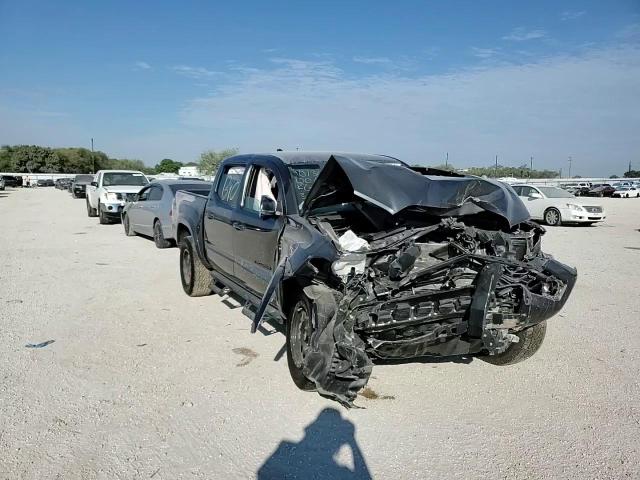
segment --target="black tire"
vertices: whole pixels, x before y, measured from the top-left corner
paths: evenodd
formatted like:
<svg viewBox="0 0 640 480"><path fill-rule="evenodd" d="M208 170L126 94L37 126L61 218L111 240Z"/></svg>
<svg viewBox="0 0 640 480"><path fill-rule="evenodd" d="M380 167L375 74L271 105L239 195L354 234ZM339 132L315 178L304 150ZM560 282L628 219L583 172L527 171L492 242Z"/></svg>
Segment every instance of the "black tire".
<svg viewBox="0 0 640 480"><path fill-rule="evenodd" d="M547 225L552 226L557 226L561 225L562 220L561 219L561 214L557 209L552 207L547 209L544 214L544 220Z"/></svg>
<svg viewBox="0 0 640 480"><path fill-rule="evenodd" d="M128 215L124 214L122 219L125 235L130 236L136 236L136 233L130 223Z"/></svg>
<svg viewBox="0 0 640 480"><path fill-rule="evenodd" d="M88 217L96 217L97 215L96 209L92 208L90 205L88 198L86 200L86 205Z"/></svg>
<svg viewBox="0 0 640 480"><path fill-rule="evenodd" d="M197 297L211 295L212 291L211 287L212 281L211 273L204 265L200 259L196 251L192 236L185 236L180 245L180 272L182 287L186 294L192 297Z"/></svg>
<svg viewBox="0 0 640 480"><path fill-rule="evenodd" d="M304 357L303 351L308 345L311 339L311 332L312 326L311 317L313 310L311 301L300 291L288 314L286 325L286 339L287 361L290 374L293 381L298 388L305 391L312 391L316 390L315 383L309 380L304 374L302 369L302 365Z"/></svg>
<svg viewBox="0 0 640 480"><path fill-rule="evenodd" d="M546 320L515 334L520 338L520 341L511 345L504 353L495 355L489 355L481 357L486 362L496 365L512 365L526 360L538 351L542 344L546 333Z"/></svg>
<svg viewBox="0 0 640 480"><path fill-rule="evenodd" d="M98 206L97 210L98 210L99 222L102 226L103 225L110 223L109 220L106 215L103 211L99 202Z"/></svg>
<svg viewBox="0 0 640 480"><path fill-rule="evenodd" d="M162 227L160 221L156 219L154 223L153 230L153 237L155 245L159 249L163 249L171 247L171 242L165 239L162 231Z"/></svg>

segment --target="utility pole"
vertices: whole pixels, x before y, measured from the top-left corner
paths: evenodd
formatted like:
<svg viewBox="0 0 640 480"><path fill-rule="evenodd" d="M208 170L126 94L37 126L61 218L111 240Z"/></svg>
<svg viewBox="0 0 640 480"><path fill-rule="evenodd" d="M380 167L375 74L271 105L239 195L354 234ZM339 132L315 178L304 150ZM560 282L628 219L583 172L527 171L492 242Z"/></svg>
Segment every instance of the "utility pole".
<svg viewBox="0 0 640 480"><path fill-rule="evenodd" d="M568 158L569 168L569 172L568 177L571 178L572 178L571 175L572 159L572 158L570 155Z"/></svg>
<svg viewBox="0 0 640 480"><path fill-rule="evenodd" d="M93 153L94 153L94 140L95 139L91 138L91 144L92 158L93 172L91 173L95 173L95 157Z"/></svg>
<svg viewBox="0 0 640 480"><path fill-rule="evenodd" d="M530 167L529 178L531 178L533 169L533 158L535 157L531 156L530 159Z"/></svg>
<svg viewBox="0 0 640 480"><path fill-rule="evenodd" d="M495 158L495 178L498 178L498 155L496 155Z"/></svg>
<svg viewBox="0 0 640 480"><path fill-rule="evenodd" d="M445 167L448 168L448 152L446 152Z"/></svg>

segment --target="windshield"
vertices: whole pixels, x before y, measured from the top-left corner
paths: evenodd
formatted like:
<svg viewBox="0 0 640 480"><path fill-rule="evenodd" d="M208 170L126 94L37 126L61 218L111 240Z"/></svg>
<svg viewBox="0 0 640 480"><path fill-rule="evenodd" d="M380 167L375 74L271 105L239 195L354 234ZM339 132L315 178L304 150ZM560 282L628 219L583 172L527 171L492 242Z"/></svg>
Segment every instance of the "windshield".
<svg viewBox="0 0 640 480"><path fill-rule="evenodd" d="M93 182L94 176L92 175L77 175L75 178L75 182L90 183L92 180Z"/></svg>
<svg viewBox="0 0 640 480"><path fill-rule="evenodd" d="M625 186L623 187L619 187L618 190L622 190L625 191L630 189L630 187Z"/></svg>
<svg viewBox="0 0 640 480"><path fill-rule="evenodd" d="M108 172L103 174L103 186L117 186L121 185L142 186L146 185L149 183L145 176L141 173L123 172Z"/></svg>
<svg viewBox="0 0 640 480"><path fill-rule="evenodd" d="M298 205L301 205L305 200L311 188L318 176L321 169L321 166L317 164L292 164L288 165L296 196Z"/></svg>
<svg viewBox="0 0 640 480"><path fill-rule="evenodd" d="M548 198L574 198L574 195L566 191L559 188L553 187L538 187L541 192Z"/></svg>

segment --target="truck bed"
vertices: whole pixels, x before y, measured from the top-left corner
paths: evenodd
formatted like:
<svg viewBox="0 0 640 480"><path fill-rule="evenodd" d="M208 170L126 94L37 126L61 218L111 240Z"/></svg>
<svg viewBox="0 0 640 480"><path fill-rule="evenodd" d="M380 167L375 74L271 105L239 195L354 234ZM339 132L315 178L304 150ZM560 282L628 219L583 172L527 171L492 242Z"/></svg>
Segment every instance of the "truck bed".
<svg viewBox="0 0 640 480"><path fill-rule="evenodd" d="M172 214L173 230L178 235L180 223L188 228L193 236L200 232L200 228L208 196L198 194L177 190L173 203ZM179 243L180 238L176 237L176 239Z"/></svg>

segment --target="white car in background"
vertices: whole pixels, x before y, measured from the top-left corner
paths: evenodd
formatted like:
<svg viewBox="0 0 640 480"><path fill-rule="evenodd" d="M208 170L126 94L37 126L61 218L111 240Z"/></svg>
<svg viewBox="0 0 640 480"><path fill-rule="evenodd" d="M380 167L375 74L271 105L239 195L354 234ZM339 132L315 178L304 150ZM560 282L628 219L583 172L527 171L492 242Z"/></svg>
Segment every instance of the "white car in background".
<svg viewBox="0 0 640 480"><path fill-rule="evenodd" d="M637 186L630 185L632 186L616 186L616 190L612 193L612 197L629 198L636 197L640 197L640 191Z"/></svg>
<svg viewBox="0 0 640 480"><path fill-rule="evenodd" d="M547 225L555 226L564 223L572 223L589 225L603 221L606 217L604 208L592 199L587 197L579 198L558 187L519 184L511 186L526 206L533 220L544 221Z"/></svg>
<svg viewBox="0 0 640 480"><path fill-rule="evenodd" d="M100 224L106 224L112 221L120 221L122 211L127 200L132 201L138 192L145 186L149 184L147 177L142 172L127 170L101 170L96 173L94 180L86 188L86 203L87 213L89 217L94 217L98 216Z"/></svg>

